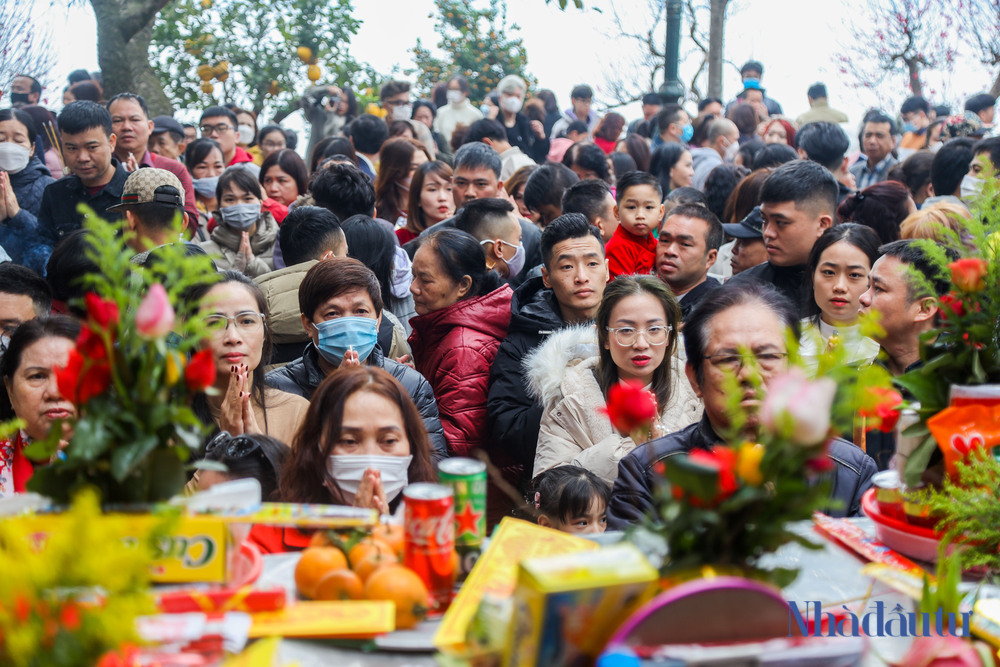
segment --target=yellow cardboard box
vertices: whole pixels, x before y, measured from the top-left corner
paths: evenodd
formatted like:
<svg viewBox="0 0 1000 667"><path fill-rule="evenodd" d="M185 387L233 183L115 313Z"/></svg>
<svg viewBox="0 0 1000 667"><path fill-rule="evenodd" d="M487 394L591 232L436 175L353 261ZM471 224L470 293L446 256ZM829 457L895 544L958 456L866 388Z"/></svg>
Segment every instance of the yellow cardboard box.
<svg viewBox="0 0 1000 667"><path fill-rule="evenodd" d="M620 544L594 551L541 558L524 559L521 563L514 598L513 620L509 629L509 639L505 648L504 664L510 667L522 667L590 664L598 656L613 633L636 609L655 595L658 574L639 550L630 544Z"/></svg>
<svg viewBox="0 0 1000 667"><path fill-rule="evenodd" d="M491 537L489 545L477 561L443 618L434 639L435 646L442 650L457 650L465 644L468 628L485 593L500 598L509 598L515 589L519 562L526 557L571 553L597 549L598 545L591 541L552 529L541 527L526 521L505 517Z"/></svg>
<svg viewBox="0 0 1000 667"><path fill-rule="evenodd" d="M227 557L234 552L229 530L224 519L210 516L184 516L178 518L167 535L156 544L156 558L152 567L152 578L154 582L167 583L201 582L221 583L227 580ZM126 538L126 542L136 542L147 537L165 518L149 514L106 514L99 520L118 522L123 526L125 533L134 537ZM32 540L39 545L43 544L49 534L62 529L66 517L56 514L17 517L4 520L25 522L32 534Z"/></svg>

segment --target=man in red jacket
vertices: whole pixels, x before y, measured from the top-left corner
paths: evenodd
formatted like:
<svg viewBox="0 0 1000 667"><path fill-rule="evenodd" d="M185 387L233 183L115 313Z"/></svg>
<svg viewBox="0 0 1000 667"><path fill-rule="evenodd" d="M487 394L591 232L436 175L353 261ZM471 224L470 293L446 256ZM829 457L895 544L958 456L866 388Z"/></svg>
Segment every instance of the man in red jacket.
<svg viewBox="0 0 1000 667"><path fill-rule="evenodd" d="M114 150L115 155L130 173L141 167L152 167L169 171L177 177L184 191L185 211L185 222L192 235L198 229L198 216L192 179L186 168L178 161L155 154L148 150L148 141L153 129L153 122L149 119L147 105L141 96L126 92L116 95L108 102L107 107L112 119L112 130L117 138Z"/></svg>

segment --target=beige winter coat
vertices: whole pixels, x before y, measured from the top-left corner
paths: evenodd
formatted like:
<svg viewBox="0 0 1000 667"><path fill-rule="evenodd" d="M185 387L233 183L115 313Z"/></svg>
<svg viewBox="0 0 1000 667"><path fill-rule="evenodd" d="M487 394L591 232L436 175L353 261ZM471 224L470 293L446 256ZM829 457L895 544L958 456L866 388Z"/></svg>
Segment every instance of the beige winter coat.
<svg viewBox="0 0 1000 667"><path fill-rule="evenodd" d="M591 326L570 328L551 336L525 359L524 365L532 393L541 400L544 407L532 477L553 467L569 464L586 468L611 483L617 478L619 461L639 444L617 432L601 409L605 407L606 401L597 379L598 351L595 329ZM702 402L694 393L684 374L683 364L675 354L671 361L672 388L670 402L663 408L659 421L664 433L672 433L700 420L703 409Z"/></svg>
<svg viewBox="0 0 1000 667"><path fill-rule="evenodd" d="M273 249L278 233L278 226L270 212L263 211L250 242L253 259L245 265L239 251L242 237L242 233L220 224L213 230L210 240L201 242L200 246L212 257L220 271L237 270L252 278L265 274L273 270Z"/></svg>

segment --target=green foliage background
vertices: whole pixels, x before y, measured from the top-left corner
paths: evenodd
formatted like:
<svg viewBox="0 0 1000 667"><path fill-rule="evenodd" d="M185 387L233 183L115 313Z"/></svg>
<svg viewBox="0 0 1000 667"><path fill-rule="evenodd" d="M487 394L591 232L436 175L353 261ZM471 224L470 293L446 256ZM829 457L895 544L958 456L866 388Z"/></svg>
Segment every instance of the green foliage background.
<svg viewBox="0 0 1000 667"><path fill-rule="evenodd" d="M295 109L299 97L311 84L307 77L307 66L295 53L299 46L309 46L322 71L319 83L349 84L358 93L377 86L377 76L371 68L356 61L351 54L350 43L361 23L353 17L351 0L176 0L160 11L154 24L150 58L168 96L177 108L202 108L215 104L230 102L280 119ZM214 92L203 93L197 71L198 65L214 66L223 61L229 62L229 77L224 81L212 80Z"/></svg>
<svg viewBox="0 0 1000 667"><path fill-rule="evenodd" d="M493 90L502 77L508 74L516 74L525 79L530 90L537 81L526 72L527 56L523 41L518 35L520 29L517 24L508 24L505 3L501 0L490 0L484 9L479 9L461 0L435 0L436 12L435 32L441 37L437 47L446 54L444 58L437 58L418 40L412 51L417 68L409 74L415 75L418 89L426 93L438 82L446 79L453 74L461 74L469 79L471 100L477 103Z"/></svg>

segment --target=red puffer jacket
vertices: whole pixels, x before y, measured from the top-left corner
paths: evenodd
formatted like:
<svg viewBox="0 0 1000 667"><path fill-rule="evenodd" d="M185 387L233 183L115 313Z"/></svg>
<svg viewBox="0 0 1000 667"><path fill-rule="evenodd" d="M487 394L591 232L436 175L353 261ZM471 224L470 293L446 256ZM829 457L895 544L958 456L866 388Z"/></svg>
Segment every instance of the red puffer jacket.
<svg viewBox="0 0 1000 667"><path fill-rule="evenodd" d="M462 300L446 308L409 319L413 330L409 340L416 368L432 385L449 450L452 455L465 456L475 447L484 447L486 443L486 406L490 368L510 322L512 289L506 284L484 296Z"/></svg>

